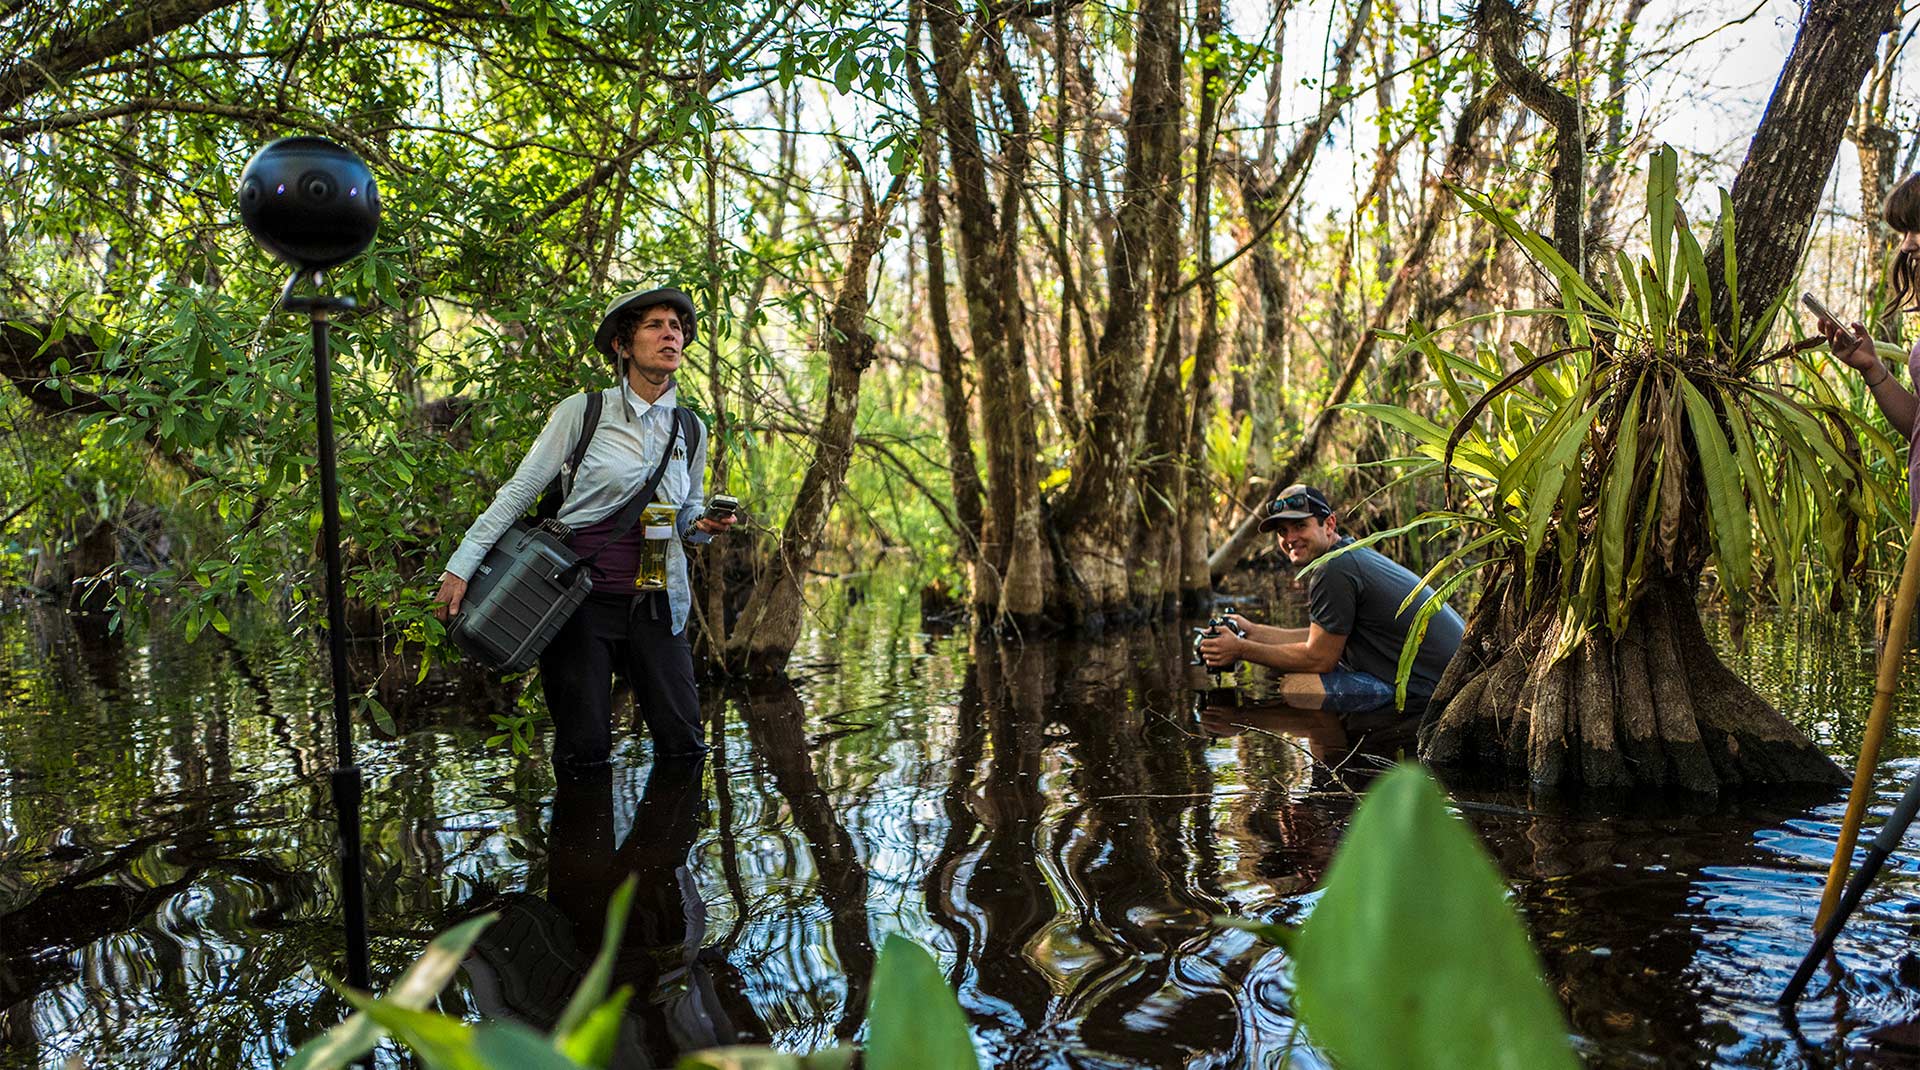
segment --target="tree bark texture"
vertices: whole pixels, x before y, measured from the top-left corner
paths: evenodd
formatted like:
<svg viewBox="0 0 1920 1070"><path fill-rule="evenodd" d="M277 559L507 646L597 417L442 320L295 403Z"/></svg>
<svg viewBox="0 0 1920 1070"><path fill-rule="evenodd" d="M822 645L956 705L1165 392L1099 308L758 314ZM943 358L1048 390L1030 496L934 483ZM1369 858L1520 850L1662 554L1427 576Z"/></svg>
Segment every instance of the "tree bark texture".
<svg viewBox="0 0 1920 1070"><path fill-rule="evenodd" d="M945 255L944 219L940 196L938 144L932 143L923 154L922 225L926 257L928 307L935 342L951 489L956 515L965 533L959 550L968 564L976 560L983 521L982 486L974 455L964 359L954 333L948 299L948 276Z"/></svg>
<svg viewBox="0 0 1920 1070"><path fill-rule="evenodd" d="M1172 363L1177 394L1177 361L1150 352L1157 319L1160 339L1171 349L1168 303L1155 292L1156 257L1178 243L1180 136L1180 13L1174 0L1142 0L1136 25L1133 85L1128 109L1123 189L1113 241L1107 246L1107 308L1091 366L1084 426L1073 453L1074 476L1055 513L1060 529L1065 579L1058 592L1067 621L1097 631L1109 615L1128 615L1133 607L1135 535L1133 500L1136 455L1142 430L1143 366L1156 365L1149 375L1164 374L1164 365ZM1151 571L1164 561L1148 561L1142 571ZM1153 392L1164 402L1164 388ZM1163 513L1148 523L1167 520Z"/></svg>
<svg viewBox="0 0 1920 1070"><path fill-rule="evenodd" d="M1736 227L1738 289L1746 330L1760 311L1789 284L1799 268L1814 217L1865 75L1874 65L1876 42L1892 23L1898 0L1807 0L1798 34L1732 187L1731 197ZM1732 296L1725 284L1721 235L1718 231L1705 255L1713 294L1712 316L1724 332L1732 326Z"/></svg>
<svg viewBox="0 0 1920 1070"><path fill-rule="evenodd" d="M1425 762L1503 778L1523 777L1537 788L1621 791L1666 786L1704 794L1741 784L1778 783L1845 784L1846 775L1798 729L1722 663L1702 629L1692 582L1672 577L1652 581L1619 636L1591 633L1561 661L1550 660L1560 625L1552 603L1529 613L1510 571L1495 582L1475 608L1460 649L1439 683L1419 732L1420 757Z"/></svg>

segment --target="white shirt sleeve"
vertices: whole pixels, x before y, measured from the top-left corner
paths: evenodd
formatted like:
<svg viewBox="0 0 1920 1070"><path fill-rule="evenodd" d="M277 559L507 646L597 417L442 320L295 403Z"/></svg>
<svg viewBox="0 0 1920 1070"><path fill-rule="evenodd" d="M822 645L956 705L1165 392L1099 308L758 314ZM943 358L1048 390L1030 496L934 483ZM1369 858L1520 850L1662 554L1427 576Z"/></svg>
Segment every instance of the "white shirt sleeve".
<svg viewBox="0 0 1920 1070"><path fill-rule="evenodd" d="M517 518L524 514L558 473L577 433L585 395L576 393L553 408L546 424L513 475L502 485L493 502L474 522L446 566L446 571L464 580L470 579L487 553Z"/></svg>

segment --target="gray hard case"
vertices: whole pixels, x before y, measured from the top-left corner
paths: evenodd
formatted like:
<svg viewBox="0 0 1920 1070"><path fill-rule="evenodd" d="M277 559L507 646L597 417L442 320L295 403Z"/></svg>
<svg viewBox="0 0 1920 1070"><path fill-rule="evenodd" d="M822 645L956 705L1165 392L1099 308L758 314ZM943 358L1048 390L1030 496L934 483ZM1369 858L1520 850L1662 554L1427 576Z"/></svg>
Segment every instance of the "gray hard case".
<svg viewBox="0 0 1920 1070"><path fill-rule="evenodd" d="M587 568L579 567L576 555L551 534L523 522L516 522L495 546L469 581L460 612L450 630L450 637L460 649L495 671L509 673L527 670L592 589Z"/></svg>

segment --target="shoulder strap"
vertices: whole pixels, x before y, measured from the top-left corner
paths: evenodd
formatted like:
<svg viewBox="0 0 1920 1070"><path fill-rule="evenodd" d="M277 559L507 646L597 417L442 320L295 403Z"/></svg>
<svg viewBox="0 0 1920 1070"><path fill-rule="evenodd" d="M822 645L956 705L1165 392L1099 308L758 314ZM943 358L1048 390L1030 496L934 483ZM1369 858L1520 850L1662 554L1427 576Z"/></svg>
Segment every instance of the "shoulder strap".
<svg viewBox="0 0 1920 1070"><path fill-rule="evenodd" d="M618 522L609 537L593 552L580 559L582 564L591 560L607 547L613 545L628 533L654 498L660 483L666 471L681 430L681 420L675 419L672 425L669 436L657 465L642 488L631 498L618 515Z"/></svg>
<svg viewBox="0 0 1920 1070"><path fill-rule="evenodd" d="M575 476L596 430L602 414L604 399L601 392L593 391L586 394L586 405L576 443L560 473L562 496L570 494Z"/></svg>
<svg viewBox="0 0 1920 1070"><path fill-rule="evenodd" d="M585 405L576 442L555 478L547 486L538 500L533 515L536 519L551 519L557 516L572 488L574 475L582 461L599 422L603 406L603 398L599 390L585 393Z"/></svg>
<svg viewBox="0 0 1920 1070"><path fill-rule="evenodd" d="M680 427L681 433L688 443L687 460L689 466L700 445L702 426L700 421L690 408L676 407L675 412L676 420Z"/></svg>

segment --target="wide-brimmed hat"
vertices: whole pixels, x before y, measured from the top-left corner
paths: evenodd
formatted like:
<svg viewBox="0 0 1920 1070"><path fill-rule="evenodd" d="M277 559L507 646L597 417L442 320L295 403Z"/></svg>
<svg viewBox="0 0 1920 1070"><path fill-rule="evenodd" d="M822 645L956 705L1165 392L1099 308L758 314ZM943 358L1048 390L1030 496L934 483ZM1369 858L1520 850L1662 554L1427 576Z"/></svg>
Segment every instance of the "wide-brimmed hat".
<svg viewBox="0 0 1920 1070"><path fill-rule="evenodd" d="M1269 505L1266 516L1260 524L1260 531L1271 531L1279 527L1282 521L1298 519L1322 519L1332 515L1335 511L1325 494L1317 488L1304 484L1293 484L1283 489Z"/></svg>
<svg viewBox="0 0 1920 1070"><path fill-rule="evenodd" d="M614 321L618 313L627 309L640 310L660 305L672 306L682 317L685 334L684 345L691 345L696 339L696 315L694 305L688 294L674 287L663 287L653 289L632 291L614 298L607 307L594 337L594 347L610 359L618 360L614 347Z"/></svg>

